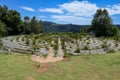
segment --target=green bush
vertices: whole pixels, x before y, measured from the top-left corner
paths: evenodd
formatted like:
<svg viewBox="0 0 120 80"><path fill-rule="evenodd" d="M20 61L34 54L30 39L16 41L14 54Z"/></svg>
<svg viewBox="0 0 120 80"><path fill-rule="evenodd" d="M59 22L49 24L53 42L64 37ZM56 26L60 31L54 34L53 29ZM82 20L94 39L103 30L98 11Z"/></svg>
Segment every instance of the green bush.
<svg viewBox="0 0 120 80"><path fill-rule="evenodd" d="M106 50L108 50L108 45L104 44L103 44L100 46Z"/></svg>
<svg viewBox="0 0 120 80"><path fill-rule="evenodd" d="M21 40L21 41L25 41L24 35Z"/></svg>
<svg viewBox="0 0 120 80"><path fill-rule="evenodd" d="M75 51L75 53L80 53L80 48L77 48Z"/></svg>
<svg viewBox="0 0 120 80"><path fill-rule="evenodd" d="M0 40L0 49L3 45L3 43L1 39Z"/></svg>
<svg viewBox="0 0 120 80"><path fill-rule="evenodd" d="M115 43L115 47L118 47L119 45L119 43Z"/></svg>
<svg viewBox="0 0 120 80"><path fill-rule="evenodd" d="M88 47L87 45L83 47L83 50L89 50L89 45Z"/></svg>
<svg viewBox="0 0 120 80"><path fill-rule="evenodd" d="M54 46L55 51L56 50L58 50L58 45L56 43Z"/></svg>
<svg viewBox="0 0 120 80"><path fill-rule="evenodd" d="M28 46L29 42L29 38L26 38L26 43Z"/></svg>
<svg viewBox="0 0 120 80"><path fill-rule="evenodd" d="M42 55L45 59L46 58L48 54L44 54Z"/></svg>
<svg viewBox="0 0 120 80"><path fill-rule="evenodd" d="M111 49L106 52L108 53L115 53L115 50L113 49Z"/></svg>
<svg viewBox="0 0 120 80"><path fill-rule="evenodd" d="M7 30L4 23L2 23L1 19L0 21L0 36L5 36L7 34Z"/></svg>
<svg viewBox="0 0 120 80"><path fill-rule="evenodd" d="M67 53L65 53L63 57L66 58L71 58L69 57L73 56L73 54Z"/></svg>
<svg viewBox="0 0 120 80"><path fill-rule="evenodd" d="M32 40L32 44L35 45L36 44L36 40Z"/></svg>
<svg viewBox="0 0 120 80"><path fill-rule="evenodd" d="M56 50L54 50L55 57L56 56L57 56L58 51Z"/></svg>
<svg viewBox="0 0 120 80"><path fill-rule="evenodd" d="M19 41L19 36L17 36L16 39L16 41L20 42Z"/></svg>
<svg viewBox="0 0 120 80"><path fill-rule="evenodd" d="M13 42L14 38L13 38L9 41Z"/></svg>
<svg viewBox="0 0 120 80"><path fill-rule="evenodd" d="M62 49L65 49L65 44L64 40L61 41Z"/></svg>

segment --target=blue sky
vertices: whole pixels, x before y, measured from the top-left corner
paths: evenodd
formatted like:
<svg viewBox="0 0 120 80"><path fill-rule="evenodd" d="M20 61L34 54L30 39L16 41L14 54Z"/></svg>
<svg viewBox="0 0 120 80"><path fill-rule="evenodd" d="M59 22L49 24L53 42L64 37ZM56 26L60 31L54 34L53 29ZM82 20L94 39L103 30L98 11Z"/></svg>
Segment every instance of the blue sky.
<svg viewBox="0 0 120 80"><path fill-rule="evenodd" d="M25 16L30 16L28 17L36 16L40 21L40 19L46 21L52 21L57 23L68 24L68 23L84 25L85 24L91 24L91 20L93 19L93 16L97 9L102 8L102 9L104 8L108 10L109 14L110 15L112 19L114 24L120 24L120 0L0 0L0 5L6 5L10 8L8 9L12 9L16 10L21 13L22 19Z"/></svg>

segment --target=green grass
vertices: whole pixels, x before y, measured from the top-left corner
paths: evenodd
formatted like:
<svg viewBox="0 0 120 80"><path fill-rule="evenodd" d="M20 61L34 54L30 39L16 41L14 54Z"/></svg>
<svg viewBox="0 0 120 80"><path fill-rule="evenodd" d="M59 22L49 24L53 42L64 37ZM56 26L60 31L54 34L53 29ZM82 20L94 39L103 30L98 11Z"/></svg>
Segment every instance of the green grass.
<svg viewBox="0 0 120 80"><path fill-rule="evenodd" d="M70 60L71 61L62 61L55 63L50 63L43 67L41 64L39 69L38 65L39 64L30 60L30 56L28 55L16 55L4 54L0 54L0 80L120 80L120 53L108 53L110 54L98 55L100 54L90 55L72 56Z"/></svg>

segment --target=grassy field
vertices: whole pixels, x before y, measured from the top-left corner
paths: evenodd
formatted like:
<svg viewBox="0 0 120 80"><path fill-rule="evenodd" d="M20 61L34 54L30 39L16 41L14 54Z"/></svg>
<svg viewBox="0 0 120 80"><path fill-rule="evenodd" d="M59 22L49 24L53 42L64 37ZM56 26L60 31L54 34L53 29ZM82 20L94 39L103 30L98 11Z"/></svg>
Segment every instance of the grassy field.
<svg viewBox="0 0 120 80"><path fill-rule="evenodd" d="M54 63L44 64L40 64L40 68L39 66L39 63L34 62L30 60L30 56L28 55L16 55L4 54L0 54L0 80L120 80L120 53L108 53L110 54L98 55L99 54L92 55L88 55L74 56L73 55L69 61L62 61Z"/></svg>

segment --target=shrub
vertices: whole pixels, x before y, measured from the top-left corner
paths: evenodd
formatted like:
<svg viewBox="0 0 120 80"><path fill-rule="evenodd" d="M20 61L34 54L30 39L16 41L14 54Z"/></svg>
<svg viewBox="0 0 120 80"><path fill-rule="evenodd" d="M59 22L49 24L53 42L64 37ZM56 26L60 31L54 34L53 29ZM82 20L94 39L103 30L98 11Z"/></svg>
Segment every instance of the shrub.
<svg viewBox="0 0 120 80"><path fill-rule="evenodd" d="M72 43L74 43L73 39L71 42Z"/></svg>
<svg viewBox="0 0 120 80"><path fill-rule="evenodd" d="M111 49L106 52L108 53L115 53L115 50L113 49Z"/></svg>
<svg viewBox="0 0 120 80"><path fill-rule="evenodd" d="M36 40L32 40L32 44L35 45L36 44Z"/></svg>
<svg viewBox="0 0 120 80"><path fill-rule="evenodd" d="M83 47L83 50L89 50L89 45L88 47L87 45Z"/></svg>
<svg viewBox="0 0 120 80"><path fill-rule="evenodd" d="M48 54L44 54L42 55L45 59L46 58Z"/></svg>
<svg viewBox="0 0 120 80"><path fill-rule="evenodd" d="M21 40L24 41L25 41L25 38L23 36Z"/></svg>
<svg viewBox="0 0 120 80"><path fill-rule="evenodd" d="M120 49L118 49L119 50L120 52Z"/></svg>
<svg viewBox="0 0 120 80"><path fill-rule="evenodd" d="M117 43L115 43L115 47L118 47L120 45Z"/></svg>
<svg viewBox="0 0 120 80"><path fill-rule="evenodd" d="M87 40L91 39L90 38L90 36L87 36Z"/></svg>
<svg viewBox="0 0 120 80"><path fill-rule="evenodd" d="M87 44L90 44L90 41L88 41Z"/></svg>
<svg viewBox="0 0 120 80"><path fill-rule="evenodd" d="M29 42L29 38L26 38L26 43L28 46Z"/></svg>
<svg viewBox="0 0 120 80"><path fill-rule="evenodd" d="M54 50L55 57L56 56L57 56L58 51L56 50Z"/></svg>
<svg viewBox="0 0 120 80"><path fill-rule="evenodd" d="M73 56L73 54L67 53L65 53L63 57L66 58L71 58L69 57Z"/></svg>
<svg viewBox="0 0 120 80"><path fill-rule="evenodd" d="M34 50L32 48L31 53L32 55L35 54Z"/></svg>
<svg viewBox="0 0 120 80"><path fill-rule="evenodd" d="M9 41L13 42L14 38L13 38Z"/></svg>
<svg viewBox="0 0 120 80"><path fill-rule="evenodd" d="M108 50L108 46L105 44L103 44L100 46L106 50Z"/></svg>
<svg viewBox="0 0 120 80"><path fill-rule="evenodd" d="M39 38L38 43L41 43L41 40Z"/></svg>
<svg viewBox="0 0 120 80"><path fill-rule="evenodd" d="M56 43L54 46L55 51L56 50L58 49L58 45Z"/></svg>
<svg viewBox="0 0 120 80"><path fill-rule="evenodd" d="M46 44L45 47L48 51L49 49Z"/></svg>
<svg viewBox="0 0 120 80"><path fill-rule="evenodd" d="M62 49L65 49L65 43L62 39L61 46L62 44Z"/></svg>
<svg viewBox="0 0 120 80"><path fill-rule="evenodd" d="M39 37L40 36L36 35L34 37L35 40L39 39Z"/></svg>
<svg viewBox="0 0 120 80"><path fill-rule="evenodd" d="M19 41L19 36L17 36L16 39L16 41Z"/></svg>
<svg viewBox="0 0 120 80"><path fill-rule="evenodd" d="M80 53L80 48L77 48L75 51L75 53Z"/></svg>
<svg viewBox="0 0 120 80"><path fill-rule="evenodd" d="M3 43L1 39L0 40L0 49L3 45Z"/></svg>

